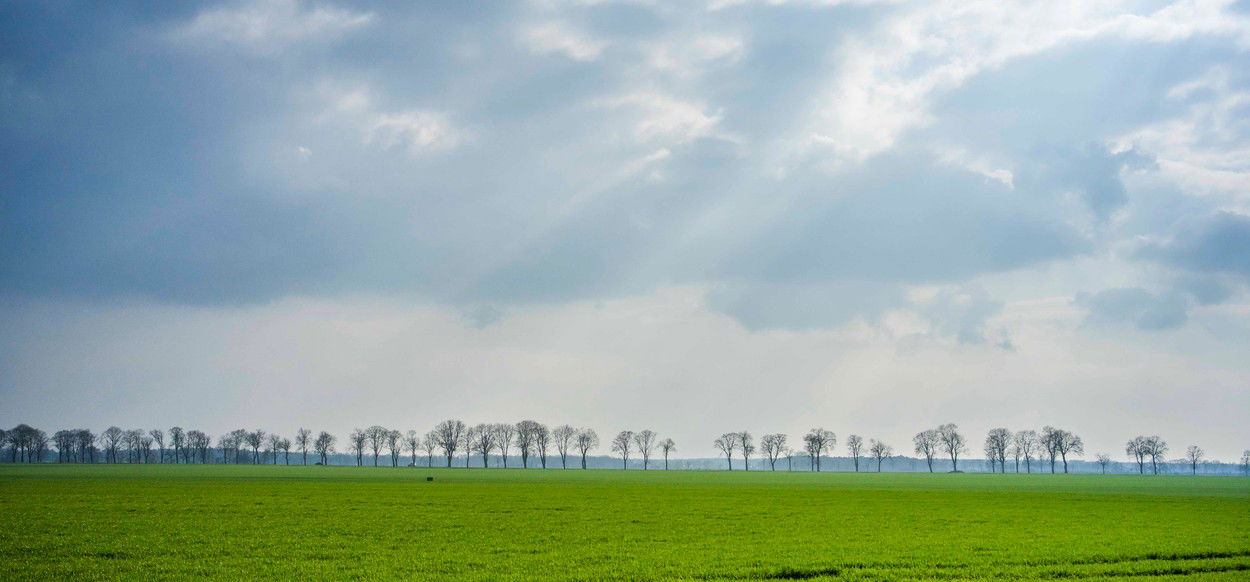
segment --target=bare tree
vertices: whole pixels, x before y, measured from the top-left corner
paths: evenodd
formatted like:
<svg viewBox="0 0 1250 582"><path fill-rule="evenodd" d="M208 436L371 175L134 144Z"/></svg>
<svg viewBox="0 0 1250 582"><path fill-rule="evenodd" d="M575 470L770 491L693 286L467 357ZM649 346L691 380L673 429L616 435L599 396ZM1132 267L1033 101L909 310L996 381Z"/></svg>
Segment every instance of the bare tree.
<svg viewBox="0 0 1250 582"><path fill-rule="evenodd" d="M473 428L472 432L475 437L472 444L475 451L482 456L484 469L489 467L488 461L489 453L497 447L496 437L497 432L493 430L491 425L487 424L480 424Z"/></svg>
<svg viewBox="0 0 1250 582"><path fill-rule="evenodd" d="M672 438L667 438L658 443L664 457L664 469L668 471L668 463L670 454L676 451L675 443Z"/></svg>
<svg viewBox="0 0 1250 582"><path fill-rule="evenodd" d="M279 442L279 448L283 451L284 455L284 464L289 466L290 462L289 458L292 446L292 440L284 438Z"/></svg>
<svg viewBox="0 0 1250 582"><path fill-rule="evenodd" d="M449 419L440 423L435 427L434 432L438 445L442 450L446 458L446 466L450 469L453 457L460 443L465 430L465 426L463 422L459 420Z"/></svg>
<svg viewBox="0 0 1250 582"><path fill-rule="evenodd" d="M352 431L349 435L349 445L351 452L355 454L357 462L357 466L363 466L363 457L368 437L367 431L357 428Z"/></svg>
<svg viewBox="0 0 1250 582"><path fill-rule="evenodd" d="M580 454L581 460L581 469L587 469L587 453L600 445L598 434L593 429L587 428L579 429L575 437L575 444Z"/></svg>
<svg viewBox="0 0 1250 582"><path fill-rule="evenodd" d="M234 463L241 464L243 458L242 451L246 445L248 437L248 431L241 429L236 429L230 433L227 442L227 447L234 452ZM226 463L225 454L223 450L223 463ZM189 436L189 440L194 440Z"/></svg>
<svg viewBox="0 0 1250 582"><path fill-rule="evenodd" d="M996 472L997 462L998 461L996 452L990 439L990 435L987 435L983 448L986 460L989 462L990 468L989 472L992 473Z"/></svg>
<svg viewBox="0 0 1250 582"><path fill-rule="evenodd" d="M392 467L398 467L398 461L403 449L403 434L398 430L387 430L385 436L385 442L392 461Z"/></svg>
<svg viewBox="0 0 1250 582"><path fill-rule="evenodd" d="M771 470L776 471L775 465L778 459L784 454L787 449L786 442L787 436L779 433L765 434L761 439L761 450L769 461Z"/></svg>
<svg viewBox="0 0 1250 582"><path fill-rule="evenodd" d="M221 450L222 456L221 464L226 464L230 463L230 452L241 445L242 441L242 437L236 437L236 431L231 431L218 437L218 448ZM190 463L189 459L184 462ZM236 463L238 460L236 453Z"/></svg>
<svg viewBox="0 0 1250 582"><path fill-rule="evenodd" d="M893 448L880 441L873 438L870 442L869 453L877 462L877 472L881 472L883 459L889 457L893 452Z"/></svg>
<svg viewBox="0 0 1250 582"><path fill-rule="evenodd" d="M422 442L418 433L414 430L409 430L405 433L404 440L404 444L410 452L411 456L411 466L416 467L417 453L421 446Z"/></svg>
<svg viewBox="0 0 1250 582"><path fill-rule="evenodd" d="M1139 470L1139 474L1144 474L1144 461L1147 456L1146 449L1146 437L1142 436L1137 436L1127 442L1125 450L1126 454L1138 464Z"/></svg>
<svg viewBox="0 0 1250 582"><path fill-rule="evenodd" d="M1244 451L1241 459L1240 466L1242 471L1244 475L1250 476L1250 449Z"/></svg>
<svg viewBox="0 0 1250 582"><path fill-rule="evenodd" d="M258 428L257 430L247 433L245 443L252 449L253 457L253 464L260 464L260 455L259 451L264 441L266 432Z"/></svg>
<svg viewBox="0 0 1250 582"><path fill-rule="evenodd" d="M1196 445L1189 445L1186 450L1186 459L1191 467L1191 474L1196 475L1196 470L1197 466L1203 459L1205 455L1205 451Z"/></svg>
<svg viewBox="0 0 1250 582"><path fill-rule="evenodd" d="M738 447L743 456L744 462L744 471L749 471L749 465L750 457L756 450L752 435L747 431L738 432Z"/></svg>
<svg viewBox="0 0 1250 582"><path fill-rule="evenodd" d="M100 436L101 442L105 450L106 463L119 463L118 452L125 436L125 431L116 426L111 426L103 431Z"/></svg>
<svg viewBox="0 0 1250 582"><path fill-rule="evenodd" d="M523 468L528 468L528 458L533 450L537 433L541 425L537 422L532 420L524 420L516 424L516 443L521 455L523 464Z"/></svg>
<svg viewBox="0 0 1250 582"><path fill-rule="evenodd" d="M788 446L784 448L783 454L787 460L787 470L791 472L793 471L792 461L796 451L792 448Z"/></svg>
<svg viewBox="0 0 1250 582"><path fill-rule="evenodd" d="M142 447L142 441L145 435L143 429L132 429L125 432L125 441L128 452L128 462L133 463L139 463L143 462Z"/></svg>
<svg viewBox="0 0 1250 582"><path fill-rule="evenodd" d="M186 436L189 448L193 456L198 456L200 464L207 464L211 442L211 438L204 432L197 430L192 430L187 432ZM246 434L246 431L239 430L239 434Z"/></svg>
<svg viewBox="0 0 1250 582"><path fill-rule="evenodd" d="M1107 471L1107 469L1111 462L1111 458L1108 454L1104 453L1098 453L1096 456L1096 461L1101 469L1101 473L1105 475Z"/></svg>
<svg viewBox="0 0 1250 582"><path fill-rule="evenodd" d="M966 451L966 441L962 434L958 432L958 426L952 423L947 423L938 427L937 430L941 444L943 448L952 461L952 471L958 471L957 463L959 454Z"/></svg>
<svg viewBox="0 0 1250 582"><path fill-rule="evenodd" d="M432 430L427 432L421 444L423 449L427 454L427 467L432 467L432 459L434 451L439 447L439 432Z"/></svg>
<svg viewBox="0 0 1250 582"><path fill-rule="evenodd" d="M620 432L611 440L611 450L621 455L623 464L622 468L627 469L628 458L631 451L631 447L634 434L632 431L625 430Z"/></svg>
<svg viewBox="0 0 1250 582"><path fill-rule="evenodd" d="M387 437L389 433L389 429L375 424L364 431L372 454L375 468L377 466L380 453L386 442Z"/></svg>
<svg viewBox="0 0 1250 582"><path fill-rule="evenodd" d="M557 427L552 431L552 437L557 451L561 458L562 468L567 469L567 457L577 432L574 428L569 425L565 424Z"/></svg>
<svg viewBox="0 0 1250 582"><path fill-rule="evenodd" d="M177 464L179 460L179 456L185 443L185 430L178 426L174 426L169 431L169 436L171 444L173 448L173 455L174 463Z"/></svg>
<svg viewBox="0 0 1250 582"><path fill-rule="evenodd" d="M96 461L96 446L95 448L96 436L89 429L79 429L75 431L77 435L79 455L80 462L88 462L94 464Z"/></svg>
<svg viewBox="0 0 1250 582"><path fill-rule="evenodd" d="M1013 436L1012 453L1016 460L1016 472L1018 473L1019 460L1023 458L1026 465L1026 473L1031 473L1031 462L1039 447L1040 440L1036 431L1030 430L1023 430L1018 432Z"/></svg>
<svg viewBox="0 0 1250 582"><path fill-rule="evenodd" d="M47 437L45 432L23 423L6 432L6 438L11 448L11 462L20 462L32 463L41 461L47 444ZM122 431L121 446L129 446L128 433ZM134 454L131 450L129 458L133 461Z"/></svg>
<svg viewBox="0 0 1250 582"><path fill-rule="evenodd" d="M1011 446L1013 442L1013 435L1011 431L1005 428L995 428L988 432L984 444L987 457L991 463L991 472L993 472L995 462L999 465L1000 472L1005 473L1005 467L1008 450Z"/></svg>
<svg viewBox="0 0 1250 582"><path fill-rule="evenodd" d="M140 429L138 433L136 441L140 462L145 463L152 463L152 447L154 443L154 439ZM44 440L45 446L47 441L46 434L40 435ZM44 431L38 431L41 433Z"/></svg>
<svg viewBox="0 0 1250 582"><path fill-rule="evenodd" d="M268 435L267 450L272 456L272 464L276 465L278 453L281 449L282 438L278 434L274 433Z"/></svg>
<svg viewBox="0 0 1250 582"><path fill-rule="evenodd" d="M45 431L38 429L34 429L29 433L30 441L30 452L28 458L29 462L42 463L48 449L50 441L49 437ZM148 446L150 449L150 442Z"/></svg>
<svg viewBox="0 0 1250 582"><path fill-rule="evenodd" d="M726 456L728 470L732 471L732 455L737 446L738 433L726 433L714 440L714 446Z"/></svg>
<svg viewBox="0 0 1250 582"><path fill-rule="evenodd" d="M1049 426L1045 426L1042 430L1039 440L1042 452L1046 453L1046 457L1049 462L1052 474L1056 473L1056 463L1060 455L1061 443L1063 439L1062 430Z"/></svg>
<svg viewBox="0 0 1250 582"><path fill-rule="evenodd" d="M938 450L941 439L937 430L929 429L916 434L913 438L914 447L915 452L921 455L925 458L930 472L934 472L933 462Z"/></svg>
<svg viewBox="0 0 1250 582"><path fill-rule="evenodd" d="M550 445L551 435L549 428L545 425L540 423L537 428L534 437L534 444L535 450L539 457L542 469L546 469L547 465L548 450Z"/></svg>
<svg viewBox="0 0 1250 582"><path fill-rule="evenodd" d="M1158 435L1145 438L1144 442L1146 455L1150 458L1153 472L1156 476L1159 471L1158 466L1163 460L1164 456L1168 450L1168 444L1162 439Z"/></svg>
<svg viewBox="0 0 1250 582"><path fill-rule="evenodd" d="M861 436L853 434L847 438L847 449L853 460L854 468L855 472L859 472L859 461L862 456L863 448L864 444Z"/></svg>
<svg viewBox="0 0 1250 582"><path fill-rule="evenodd" d="M500 452L504 469L508 467L508 460L510 447L514 442L516 435L516 426L510 423L502 423L493 425L493 429L496 433L495 439Z"/></svg>
<svg viewBox="0 0 1250 582"><path fill-rule="evenodd" d="M333 452L336 438L331 434L325 431L321 431L315 440L313 444L314 451L319 455L320 460L319 464L324 465L328 465L328 455Z"/></svg>
<svg viewBox="0 0 1250 582"><path fill-rule="evenodd" d="M634 445L644 461L644 470L648 470L649 459L653 452L657 436L655 432L649 429L645 429L634 434L633 439Z"/></svg>
<svg viewBox="0 0 1250 582"><path fill-rule="evenodd" d="M805 448L813 461L813 469L818 472L821 470L821 458L826 450L831 450L836 444L836 435L831 431L826 430L822 428L812 428L804 437L804 442Z"/></svg>
<svg viewBox="0 0 1250 582"><path fill-rule="evenodd" d="M461 437L461 447L465 454L465 468L470 467L470 460L475 449L475 444L478 440L478 427L467 427Z"/></svg>
<svg viewBox="0 0 1250 582"><path fill-rule="evenodd" d="M62 463L71 462L74 456L76 438L72 430L58 430L53 436L53 441L54 445L57 450L57 462ZM2 447L5 440L4 432L0 432L0 447Z"/></svg>
<svg viewBox="0 0 1250 582"><path fill-rule="evenodd" d="M148 432L150 437L154 440L158 448L159 455L158 458L160 463L164 463L165 457L165 433L160 429L153 429Z"/></svg>
<svg viewBox="0 0 1250 582"><path fill-rule="evenodd" d="M1048 434L1055 452L1059 454L1062 460L1064 474L1068 473L1068 466L1066 457L1070 454L1080 456L1084 454L1083 443L1082 439L1073 433L1066 430L1049 427L1043 427L1043 442L1047 439ZM1053 454L1051 457L1052 469L1052 474L1054 471Z"/></svg>
<svg viewBox="0 0 1250 582"><path fill-rule="evenodd" d="M295 431L295 446L299 448L301 455L304 455L304 466L309 462L309 442L312 437L312 431L300 426L300 430Z"/></svg>

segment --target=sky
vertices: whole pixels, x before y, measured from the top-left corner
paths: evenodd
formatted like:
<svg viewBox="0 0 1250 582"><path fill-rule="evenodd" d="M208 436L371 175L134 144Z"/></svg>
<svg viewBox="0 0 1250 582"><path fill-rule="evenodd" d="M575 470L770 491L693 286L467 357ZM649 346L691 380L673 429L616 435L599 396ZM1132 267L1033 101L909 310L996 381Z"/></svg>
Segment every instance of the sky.
<svg viewBox="0 0 1250 582"><path fill-rule="evenodd" d="M772 1L635 2L539 0L507 3L232 0L224 2L49 2L0 4L0 425L31 424L45 429L191 426L217 434L242 426L292 434L300 426L339 433L374 424L423 431L449 416L471 423L521 420L594 427L602 436L648 427L677 442L679 456L712 456L714 437L732 430L800 434L813 427L877 439L908 454L913 433L948 421L964 428L976 457L987 429L1062 426L1084 437L1087 452L1124 457L1124 442L1137 434L1160 434L1178 457L1192 443L1216 459L1236 460L1250 440L1250 1Z"/></svg>

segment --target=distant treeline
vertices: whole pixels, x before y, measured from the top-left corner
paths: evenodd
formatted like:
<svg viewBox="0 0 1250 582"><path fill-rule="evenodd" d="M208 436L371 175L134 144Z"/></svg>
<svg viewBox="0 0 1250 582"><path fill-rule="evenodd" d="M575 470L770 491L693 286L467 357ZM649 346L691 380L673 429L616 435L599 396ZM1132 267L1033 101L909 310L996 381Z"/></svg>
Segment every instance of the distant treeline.
<svg viewBox="0 0 1250 582"><path fill-rule="evenodd" d="M342 440L328 432L299 428L290 439L272 431L236 429L214 438L202 431L175 426L167 430L122 429L113 425L97 434L88 429L62 429L52 434L24 424L0 432L0 459L7 462L245 464L311 464L328 465L435 467L494 467L589 468L713 470L860 471L996 472L1007 473L1059 472L1165 474L1250 475L1250 449L1235 463L1208 460L1202 447L1189 445L1181 458L1166 459L1169 443L1157 436L1136 436L1125 443L1126 462L1115 461L1108 453L1095 453L1093 461L1076 460L1085 454L1083 439L1069 431L1049 426L1013 432L1005 428L993 428L985 436L982 459L960 458L969 451L967 440L954 423L919 432L911 440L916 457L896 455L891 444L850 434L844 444L845 456L837 456L837 434L817 427L800 436L800 449L791 448L788 435L777 433L763 434L758 440L748 431L724 433L712 441L724 459L675 459L676 443L650 430L620 431L607 444L612 456L592 454L602 446L596 430L563 425L553 427L534 421L469 425L451 418L423 434L376 426L354 430Z"/></svg>

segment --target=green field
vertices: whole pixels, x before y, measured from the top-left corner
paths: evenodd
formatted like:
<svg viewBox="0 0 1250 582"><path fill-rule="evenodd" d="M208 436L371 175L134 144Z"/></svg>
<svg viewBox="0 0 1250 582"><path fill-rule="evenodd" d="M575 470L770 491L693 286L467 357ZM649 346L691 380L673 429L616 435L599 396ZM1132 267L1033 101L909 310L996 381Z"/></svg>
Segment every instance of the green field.
<svg viewBox="0 0 1250 582"><path fill-rule="evenodd" d="M1250 479L1063 475L897 474L388 469L329 467L131 465L0 465L0 575L5 579L219 578L236 579L662 579L721 580L788 579L904 580L1064 579L1250 580Z"/></svg>

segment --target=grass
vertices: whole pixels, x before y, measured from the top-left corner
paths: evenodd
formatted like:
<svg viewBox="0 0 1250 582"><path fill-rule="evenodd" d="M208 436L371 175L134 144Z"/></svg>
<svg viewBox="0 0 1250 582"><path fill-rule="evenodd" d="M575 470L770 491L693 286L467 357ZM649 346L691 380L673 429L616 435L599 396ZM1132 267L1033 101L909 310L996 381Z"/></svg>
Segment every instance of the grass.
<svg viewBox="0 0 1250 582"><path fill-rule="evenodd" d="M230 579L645 579L746 580L769 579L920 580L1063 579L1250 580L1250 479L1068 475L894 474L391 469L331 467L104 465L0 466L0 571L5 579L225 578Z"/></svg>

